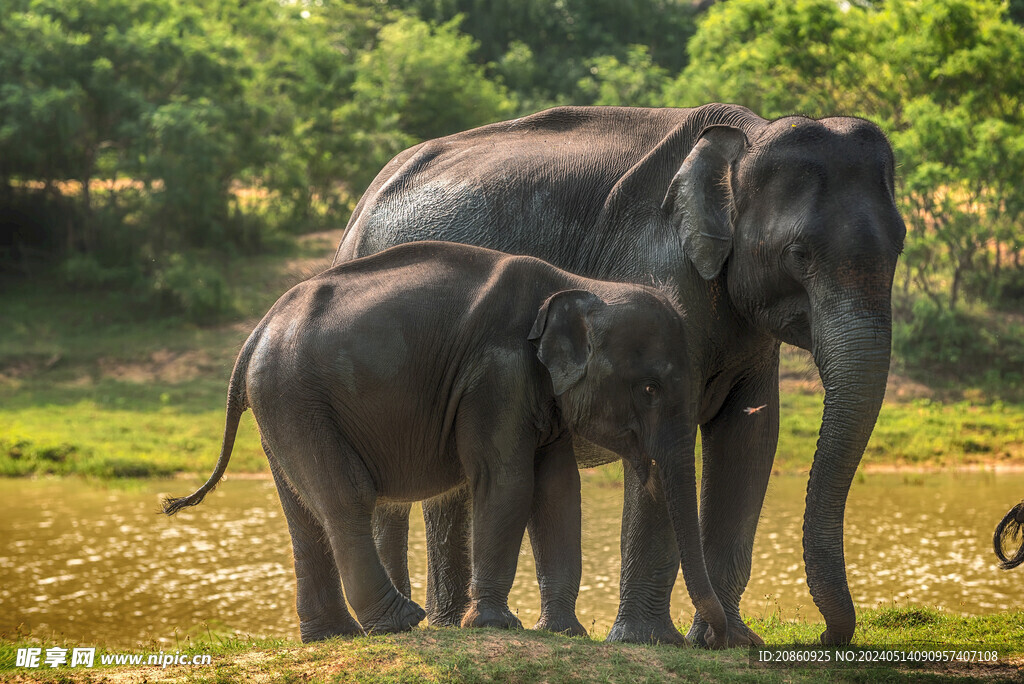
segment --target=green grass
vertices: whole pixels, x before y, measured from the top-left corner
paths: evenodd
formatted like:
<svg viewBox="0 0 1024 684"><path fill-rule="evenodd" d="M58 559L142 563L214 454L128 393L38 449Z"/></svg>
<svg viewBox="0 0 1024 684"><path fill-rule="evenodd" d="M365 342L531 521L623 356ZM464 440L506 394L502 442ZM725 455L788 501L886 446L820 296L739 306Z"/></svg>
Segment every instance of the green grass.
<svg viewBox="0 0 1024 684"><path fill-rule="evenodd" d="M178 472L202 473L211 471L219 453L224 420L223 409L191 413L166 406L147 411L98 405L95 401L85 400L62 406L50 404L15 410L3 409L0 420L0 476L20 476L33 474L80 475L103 478L168 476ZM260 472L267 468L253 420L246 414L233 451L231 466L233 472Z"/></svg>
<svg viewBox="0 0 1024 684"><path fill-rule="evenodd" d="M946 403L922 398L905 401L888 401L884 403L864 456L864 464L947 467L977 464L1024 464L1024 405L995 402L988 405L965 401ZM785 471L810 469L822 413L822 396L802 393L783 393L782 398L782 419L776 468Z"/></svg>
<svg viewBox="0 0 1024 684"><path fill-rule="evenodd" d="M31 674L31 681L92 681L104 677L154 681L225 682L257 679L273 682L327 681L364 682L615 682L709 681L742 682L839 681L843 682L968 681L983 675L996 682L1018 678L1024 665L1024 613L964 618L926 608L879 608L862 612L854 646L929 649L952 646L964 649L997 648L1000 658L999 665L917 669L862 664L842 667L767 667L751 665L747 648L715 652L666 646L645 646L603 643L599 638L569 638L534 631L504 632L493 630L419 629L407 634L335 639L307 646L286 640L270 640L218 635L204 630L172 648L141 644L134 652L147 656L160 651L213 656L210 666L139 667L98 665L98 654L113 652L98 646L96 667L89 670L67 668L28 670L14 667L17 648L27 646L72 648L81 644L62 643L21 634L0 635L0 673L15 676ZM814 644L823 624L786 622L771 618L751 621L751 626L771 645Z"/></svg>
<svg viewBox="0 0 1024 684"><path fill-rule="evenodd" d="M0 475L79 474L101 478L120 477L166 476L177 472L204 473L211 471L219 452L224 423L224 396L231 363L226 360L217 372L180 382L76 381L29 381L14 390L0 386ZM885 403L863 461L871 465L952 466L985 463L1024 464L1024 405L995 403L983 407L969 402L944 403L924 399ZM812 462L821 413L821 396L799 393L784 393L776 469L785 472L807 470ZM266 465L255 427L248 412L243 418L232 457L231 472L264 472ZM237 333L236 347L245 333Z"/></svg>
<svg viewBox="0 0 1024 684"><path fill-rule="evenodd" d="M329 264L338 234L320 234L302 239L288 254L237 259L232 263L229 294L240 319L203 327L141 307L131 291L101 292L73 291L53 283L5 282L0 289L0 475L77 474L105 478L169 475L178 472L210 472L221 447L227 382L236 355L255 322L288 287ZM231 462L233 472L260 472L267 468L252 419L245 416Z"/></svg>

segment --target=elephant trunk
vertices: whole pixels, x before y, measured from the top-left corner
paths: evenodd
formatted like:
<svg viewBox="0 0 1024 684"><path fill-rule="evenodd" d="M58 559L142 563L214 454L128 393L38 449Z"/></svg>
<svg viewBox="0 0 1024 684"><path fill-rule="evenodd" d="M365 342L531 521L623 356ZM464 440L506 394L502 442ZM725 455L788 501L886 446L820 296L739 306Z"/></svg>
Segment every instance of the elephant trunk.
<svg viewBox="0 0 1024 684"><path fill-rule="evenodd" d="M651 452L662 477L666 500L680 553L681 566L686 587L695 608L711 629L707 643L713 647L723 648L727 646L728 628L726 615L710 581L706 566L702 547L697 507L697 494L694 455L695 435L692 431L688 440L683 443L683 448Z"/></svg>
<svg viewBox="0 0 1024 684"><path fill-rule="evenodd" d="M813 333L813 353L825 390L823 417L808 484L803 532L804 556L809 591L826 622L826 630L821 636L822 644L845 645L851 641L856 623L855 611L847 583L843 542L844 513L850 487L877 418L885 392L890 359L891 329L891 308L887 294L873 303L864 301L840 307L839 311L816 317Z"/></svg>

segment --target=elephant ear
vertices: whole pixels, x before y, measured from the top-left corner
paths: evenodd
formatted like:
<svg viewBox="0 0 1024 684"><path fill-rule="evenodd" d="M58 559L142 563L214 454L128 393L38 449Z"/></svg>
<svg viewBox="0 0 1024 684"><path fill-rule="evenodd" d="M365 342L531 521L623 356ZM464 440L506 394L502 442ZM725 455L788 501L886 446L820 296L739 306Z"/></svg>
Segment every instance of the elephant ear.
<svg viewBox="0 0 1024 684"><path fill-rule="evenodd" d="M590 315L605 304L598 296L586 290L565 290L551 295L540 308L528 338L537 344L537 357L549 372L555 396L561 395L585 375L586 366L592 352Z"/></svg>
<svg viewBox="0 0 1024 684"><path fill-rule="evenodd" d="M703 278L708 281L718 275L732 247L734 201L731 184L731 170L744 152L748 143L746 136L738 129L726 126L712 126L705 129L673 178L662 204L662 209L670 215L672 223L681 231L684 250Z"/></svg>

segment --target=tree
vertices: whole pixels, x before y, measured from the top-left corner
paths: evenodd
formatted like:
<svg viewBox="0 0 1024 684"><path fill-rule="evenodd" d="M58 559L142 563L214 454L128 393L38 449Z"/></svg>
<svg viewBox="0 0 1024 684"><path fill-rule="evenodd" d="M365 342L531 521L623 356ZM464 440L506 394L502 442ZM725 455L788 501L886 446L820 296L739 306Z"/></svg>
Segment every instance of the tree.
<svg viewBox="0 0 1024 684"><path fill-rule="evenodd" d="M588 96L593 93L579 91L576 85L590 73L591 61L606 56L621 61L628 60L632 45L648 46L652 63L673 73L684 67L687 59L686 44L694 30L694 14L687 2L678 0L401 0L393 5L414 12L426 21L445 22L462 15L461 29L480 43L474 54L477 64L495 66L494 70L528 102L589 103ZM531 76L526 85L518 77L527 70ZM524 64L525 55L529 55L530 64Z"/></svg>
<svg viewBox="0 0 1024 684"><path fill-rule="evenodd" d="M380 29L376 45L361 56L352 88L352 99L335 110L333 115L354 133L346 152L361 163L359 168L353 168L349 179L357 186L364 185L398 151L418 141L438 137L509 117L515 111L513 102L503 85L487 79L483 68L470 59L477 43L457 31L457 21L435 26L412 17L402 17Z"/></svg>
<svg viewBox="0 0 1024 684"><path fill-rule="evenodd" d="M630 48L625 63L613 56L604 56L588 61L590 75L579 81L578 88L585 95L587 100L596 105L642 106L661 107L664 100L662 92L668 80L668 71L653 63L649 50L645 46L637 45Z"/></svg>
<svg viewBox="0 0 1024 684"><path fill-rule="evenodd" d="M886 68L873 73L867 84L885 95L877 112L890 133L906 180L902 199L916 252L930 256L927 260L908 259L905 268L937 302L941 300L954 308L962 298L965 281L970 281L975 294L997 297L1003 277L1017 278L1006 273L1004 255L1009 255L1018 269L1024 201L1024 189L1019 180L1024 172L1024 72L1005 65L1024 63L1024 29L1006 21L999 5L977 0L919 0L911 3L888 2L872 19L876 31L887 38L883 57Z"/></svg>
<svg viewBox="0 0 1024 684"><path fill-rule="evenodd" d="M694 106L714 101L742 104L769 118L794 113L821 116L838 112L855 113L870 110L857 85L868 63L858 55L863 55L869 42L864 10L856 6L841 6L833 0L751 0L716 4L707 13L687 47L689 65L666 90L667 105Z"/></svg>
<svg viewBox="0 0 1024 684"><path fill-rule="evenodd" d="M861 115L877 122L891 135L903 180L899 198L910 229L901 266L904 290L914 282L939 305L956 307L967 291L992 296L1002 289L1001 280L1018 281L1007 265L1020 263L1024 186L1024 70L1007 66L1024 64L1024 30L1006 20L1000 5L982 0L920 0L841 4L828 0L753 0L715 4L707 13L689 46L690 65L665 91L667 104L690 106L716 100L741 103L769 118L797 112L818 117L835 113Z"/></svg>
<svg viewBox="0 0 1024 684"><path fill-rule="evenodd" d="M215 238L227 215L228 185L239 169L253 162L252 110L245 97L245 84L252 72L245 55L245 43L225 24L219 24L192 6L169 0L34 0L21 2L14 12L4 14L0 39L0 70L7 76L0 92L0 154L5 179L41 180L47 185L76 179L83 218L81 232L75 235L70 221L66 242L68 251L99 252L103 246L102 223L91 218L93 180L128 175L147 186L157 209L148 218L158 223L157 235L188 234L188 240Z"/></svg>

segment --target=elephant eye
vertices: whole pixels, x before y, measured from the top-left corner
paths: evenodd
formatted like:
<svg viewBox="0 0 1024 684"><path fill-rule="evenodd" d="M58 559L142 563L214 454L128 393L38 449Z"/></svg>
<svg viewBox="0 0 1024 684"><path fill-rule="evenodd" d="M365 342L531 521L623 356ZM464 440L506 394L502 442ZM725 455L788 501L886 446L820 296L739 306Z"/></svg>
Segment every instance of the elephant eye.
<svg viewBox="0 0 1024 684"><path fill-rule="evenodd" d="M653 398L658 396L660 390L659 386L655 383L651 382L644 383L643 390L644 394L649 398Z"/></svg>
<svg viewBox="0 0 1024 684"><path fill-rule="evenodd" d="M784 263L790 274L799 279L806 274L808 267L808 255L807 250L802 244L794 243L787 247L784 252Z"/></svg>

